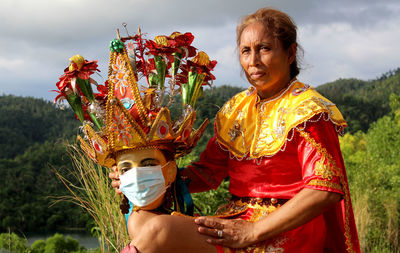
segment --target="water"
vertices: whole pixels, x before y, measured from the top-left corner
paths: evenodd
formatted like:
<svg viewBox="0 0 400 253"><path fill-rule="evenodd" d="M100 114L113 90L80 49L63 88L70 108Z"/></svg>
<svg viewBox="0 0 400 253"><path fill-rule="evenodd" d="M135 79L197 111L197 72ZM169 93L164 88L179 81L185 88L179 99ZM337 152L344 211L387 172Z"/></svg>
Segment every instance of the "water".
<svg viewBox="0 0 400 253"><path fill-rule="evenodd" d="M99 248L99 243L98 238L90 236L90 235L75 233L66 233L68 234L63 234L64 238L69 235L71 237L79 242L79 245L84 247L87 249L92 249ZM35 235L27 236L27 244L30 246L37 240L41 239L45 241L48 237L51 237L55 234L47 234L45 235Z"/></svg>

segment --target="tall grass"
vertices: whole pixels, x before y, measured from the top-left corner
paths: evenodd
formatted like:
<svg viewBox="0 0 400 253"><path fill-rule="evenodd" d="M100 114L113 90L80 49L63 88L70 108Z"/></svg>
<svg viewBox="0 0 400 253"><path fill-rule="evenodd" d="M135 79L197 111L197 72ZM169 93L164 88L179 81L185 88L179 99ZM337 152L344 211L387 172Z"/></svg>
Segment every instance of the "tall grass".
<svg viewBox="0 0 400 253"><path fill-rule="evenodd" d="M81 149L69 144L67 148L72 161L73 161L73 167L66 171L55 171L58 177L70 191L71 195L59 197L56 201L70 201L80 206L93 217L97 227L93 228L93 232L97 235L99 239L101 252L120 252L129 242L129 237L127 233L124 216L121 212L119 207L120 203L120 197L116 196L115 192L111 187L111 183L106 169L96 164L91 160L87 158Z"/></svg>
<svg viewBox="0 0 400 253"><path fill-rule="evenodd" d="M371 225L371 223L373 219L371 214L368 209L368 194L361 192L357 192L357 193L353 198L353 205L355 220L359 237L360 246L363 251L361 252L365 252L365 249L368 247L367 242L367 238L368 230Z"/></svg>
<svg viewBox="0 0 400 253"><path fill-rule="evenodd" d="M357 228L360 241L361 251L367 253L378 253L387 252L400 253L399 241L400 229L400 163L398 158L400 153L400 142L398 136L400 136L400 125L396 125L392 119L387 116L374 123L367 133L357 133L353 135L347 134L341 139L341 146L349 178L349 182Z"/></svg>
<svg viewBox="0 0 400 253"><path fill-rule="evenodd" d="M376 203L371 196L374 192L370 191L365 192L357 191L354 196L353 201L353 205L355 217L360 243L361 252L382 253L386 252L395 253L400 253L399 240L399 223L398 225L399 216L397 202L389 200L384 200L379 213L373 203Z"/></svg>

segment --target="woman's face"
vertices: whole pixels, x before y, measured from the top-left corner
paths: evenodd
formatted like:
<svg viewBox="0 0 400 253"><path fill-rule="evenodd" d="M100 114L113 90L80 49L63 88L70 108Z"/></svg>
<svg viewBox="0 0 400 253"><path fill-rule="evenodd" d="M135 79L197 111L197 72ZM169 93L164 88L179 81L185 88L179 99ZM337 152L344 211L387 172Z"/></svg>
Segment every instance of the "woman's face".
<svg viewBox="0 0 400 253"><path fill-rule="evenodd" d="M247 26L243 31L240 38L239 52L240 54L240 61L243 68L250 83L257 88L257 92L262 99L272 97L288 85L290 81L290 66L294 59L296 54L296 45L294 44L286 50L282 47L282 43L277 39L270 35L262 23L256 22Z"/></svg>
<svg viewBox="0 0 400 253"><path fill-rule="evenodd" d="M141 150L134 150L120 154L117 158L117 166L119 174L121 175L133 168L140 167L155 166L159 165L163 166L167 162L163 154L160 150L156 149L145 149Z"/></svg>
<svg viewBox="0 0 400 253"><path fill-rule="evenodd" d="M166 186L171 183L175 180L176 174L177 172L176 165L173 161L168 163L163 153L159 149L149 148L151 149L134 150L128 151L130 152L125 152L117 156L117 167L119 175L121 175L125 173L129 170L133 168L141 167L154 166L160 165L162 167L162 171L165 181Z"/></svg>
<svg viewBox="0 0 400 253"><path fill-rule="evenodd" d="M177 173L177 169L175 161L167 161L164 155L160 150L156 149L144 149L142 150L132 150L122 153L117 156L117 168L119 175L123 175L130 170L144 171L142 170L144 169L139 167L146 167L161 166L161 172L160 177L163 177L164 181L164 186L167 188L175 179ZM139 205L142 210L152 210L160 206L163 202L164 194L163 194L149 204ZM134 182L136 183L141 182L140 177ZM158 177L156 172L153 176ZM142 184L144 181L142 177Z"/></svg>

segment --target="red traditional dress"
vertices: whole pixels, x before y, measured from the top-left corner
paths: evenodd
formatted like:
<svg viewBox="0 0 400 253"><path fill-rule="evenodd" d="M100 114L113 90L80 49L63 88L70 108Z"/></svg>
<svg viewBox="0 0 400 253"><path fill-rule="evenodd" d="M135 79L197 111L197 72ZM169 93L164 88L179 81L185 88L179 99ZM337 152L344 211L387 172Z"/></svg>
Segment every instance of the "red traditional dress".
<svg viewBox="0 0 400 253"><path fill-rule="evenodd" d="M337 135L347 125L336 106L309 86L295 80L288 88L269 100L260 100L253 87L236 95L221 108L217 115L215 124L216 134L209 142L206 149L201 155L199 162L193 164L190 169L214 189L218 187L222 180L229 176L230 180L229 192L234 196L228 204L219 210L219 215L256 221L274 211L304 188L335 192L342 195L342 200L330 209L306 224L276 237L245 249L230 249L217 246L218 252L360 252L347 180Z"/></svg>

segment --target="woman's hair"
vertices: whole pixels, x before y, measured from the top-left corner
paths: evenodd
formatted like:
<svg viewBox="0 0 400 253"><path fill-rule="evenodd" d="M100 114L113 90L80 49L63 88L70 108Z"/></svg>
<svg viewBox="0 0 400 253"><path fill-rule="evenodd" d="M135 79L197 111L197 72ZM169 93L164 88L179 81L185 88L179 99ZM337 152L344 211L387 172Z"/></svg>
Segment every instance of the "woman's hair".
<svg viewBox="0 0 400 253"><path fill-rule="evenodd" d="M262 23L270 34L271 35L279 40L282 44L283 48L287 50L294 42L298 46L298 51L302 50L297 41L297 27L293 20L287 14L275 9L265 7L258 10L254 13L243 17L241 21L237 27L237 47L239 48L242 33L247 26L253 23L258 22ZM290 67L290 76L292 80L295 77L299 74L300 70L298 66L298 60L297 54Z"/></svg>
<svg viewBox="0 0 400 253"><path fill-rule="evenodd" d="M171 151L166 149L158 149L161 151L165 158L167 162L172 161L176 160L175 159L174 152Z"/></svg>

